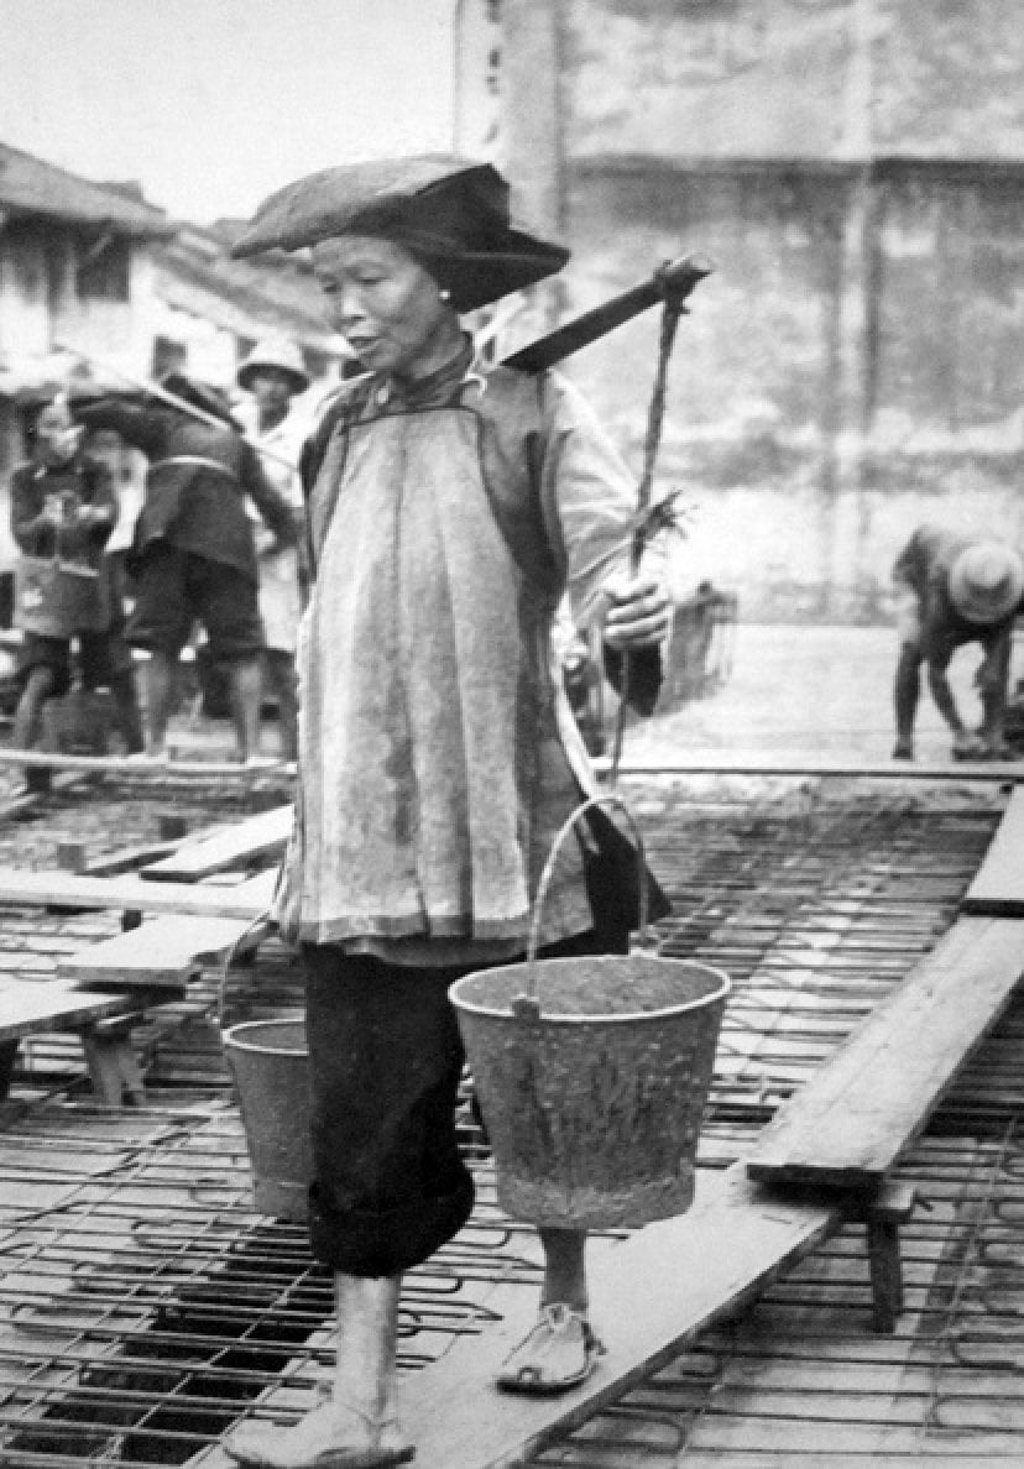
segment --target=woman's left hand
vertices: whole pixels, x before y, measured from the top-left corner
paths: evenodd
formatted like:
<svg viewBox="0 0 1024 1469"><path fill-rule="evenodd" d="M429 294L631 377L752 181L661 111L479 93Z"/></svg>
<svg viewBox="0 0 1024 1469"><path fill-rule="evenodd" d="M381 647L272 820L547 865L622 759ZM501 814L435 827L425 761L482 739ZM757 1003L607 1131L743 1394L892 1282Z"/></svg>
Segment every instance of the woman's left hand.
<svg viewBox="0 0 1024 1469"><path fill-rule="evenodd" d="M666 587L659 579L647 575L613 584L605 590L609 605L603 620L603 638L608 645L619 650L663 644L668 635L671 618L671 604Z"/></svg>

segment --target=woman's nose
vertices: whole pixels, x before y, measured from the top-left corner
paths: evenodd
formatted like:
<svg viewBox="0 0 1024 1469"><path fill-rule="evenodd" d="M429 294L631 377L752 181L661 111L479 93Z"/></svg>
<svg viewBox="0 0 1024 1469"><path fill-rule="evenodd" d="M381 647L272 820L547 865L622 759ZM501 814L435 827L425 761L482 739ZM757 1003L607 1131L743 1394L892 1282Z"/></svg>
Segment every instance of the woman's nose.
<svg viewBox="0 0 1024 1469"><path fill-rule="evenodd" d="M342 332L366 320L366 312L362 297L357 287L343 286L338 290L334 301L337 323Z"/></svg>

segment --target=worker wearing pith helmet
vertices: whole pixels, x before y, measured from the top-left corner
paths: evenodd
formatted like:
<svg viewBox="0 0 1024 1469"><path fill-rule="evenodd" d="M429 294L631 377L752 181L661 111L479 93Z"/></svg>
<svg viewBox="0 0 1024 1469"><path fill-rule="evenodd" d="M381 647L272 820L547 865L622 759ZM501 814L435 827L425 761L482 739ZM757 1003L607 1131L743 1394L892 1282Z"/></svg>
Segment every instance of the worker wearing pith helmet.
<svg viewBox="0 0 1024 1469"><path fill-rule="evenodd" d="M900 647L895 684L896 741L894 758L913 759L913 730L919 695L921 665L927 666L929 687L938 710L953 734L953 758L1008 758L1011 753L1003 740L1013 623L1024 598L1024 561L1018 551L997 540L965 537L933 525L923 525L915 531L894 565ZM978 642L985 656L974 677L982 702L982 723L976 734L966 728L948 682L948 667L957 648Z"/></svg>

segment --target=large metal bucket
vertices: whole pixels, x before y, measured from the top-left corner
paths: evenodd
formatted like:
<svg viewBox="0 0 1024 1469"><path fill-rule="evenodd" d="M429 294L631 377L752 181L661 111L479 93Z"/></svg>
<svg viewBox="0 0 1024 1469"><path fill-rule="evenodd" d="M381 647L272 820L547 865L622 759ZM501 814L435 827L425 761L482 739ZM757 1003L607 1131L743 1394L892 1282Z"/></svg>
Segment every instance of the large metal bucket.
<svg viewBox="0 0 1024 1469"><path fill-rule="evenodd" d="M661 958L645 951L619 956L536 960L540 912L560 842L585 806L562 828L540 884L527 963L478 971L456 982L450 991L496 1164L498 1201L508 1213L538 1226L574 1228L637 1226L685 1212L693 1201L695 1157L730 982L723 972L701 964ZM643 863L642 841L636 831L639 863ZM599 804L623 804L605 796Z"/></svg>
<svg viewBox="0 0 1024 1469"><path fill-rule="evenodd" d="M223 1032L224 1051L235 1081L252 1166L254 1206L257 1212L300 1223L307 1218L309 1185L312 1174L310 1131L309 1070L304 1021L298 1019L245 1022Z"/></svg>

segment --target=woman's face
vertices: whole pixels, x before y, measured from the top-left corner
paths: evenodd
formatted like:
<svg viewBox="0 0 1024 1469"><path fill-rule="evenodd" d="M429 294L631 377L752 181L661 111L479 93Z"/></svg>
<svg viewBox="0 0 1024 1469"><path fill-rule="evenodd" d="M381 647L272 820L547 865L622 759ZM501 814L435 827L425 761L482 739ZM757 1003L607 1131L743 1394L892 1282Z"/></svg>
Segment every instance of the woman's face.
<svg viewBox="0 0 1024 1469"><path fill-rule="evenodd" d="M375 237L344 236L314 245L312 252L314 272L326 298L332 325L346 338L356 355L369 368L411 378L426 376L448 362L462 341L457 315L441 295L436 281L407 251L395 243Z"/></svg>

